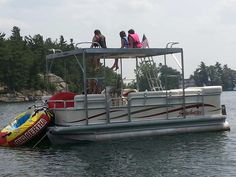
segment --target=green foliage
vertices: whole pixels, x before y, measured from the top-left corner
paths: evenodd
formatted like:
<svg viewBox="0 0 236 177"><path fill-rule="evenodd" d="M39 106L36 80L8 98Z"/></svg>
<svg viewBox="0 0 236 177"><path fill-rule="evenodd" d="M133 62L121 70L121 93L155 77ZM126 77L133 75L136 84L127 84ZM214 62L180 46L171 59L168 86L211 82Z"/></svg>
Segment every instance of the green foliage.
<svg viewBox="0 0 236 177"><path fill-rule="evenodd" d="M149 86L147 78L148 78L148 73L150 70L154 70L157 75L156 77L159 77L160 80L163 88L168 90L169 89L179 88L180 74L178 71L170 67L163 65L159 64L158 68L155 63L153 65L147 64L141 64L136 72L138 75L139 90L142 91L147 90L151 90L150 86ZM153 77L154 78L156 76L151 75L151 77Z"/></svg>
<svg viewBox="0 0 236 177"><path fill-rule="evenodd" d="M180 84L181 77L181 73L175 69L172 68L164 65L159 65L161 66L160 71L160 77L161 81L163 84L162 83L163 88L168 90L171 89L178 89Z"/></svg>
<svg viewBox="0 0 236 177"><path fill-rule="evenodd" d="M44 39L42 35L38 34L31 36L22 37L20 33L20 28L14 26L10 37L6 38L4 33L0 32L0 84L8 87L8 92L25 90L25 89L29 90L46 89L47 85L40 77L38 73L45 74L45 58L48 53L50 49L59 49L63 51L74 49L73 39L70 38L69 45L62 35L59 39L54 41L50 38ZM206 66L204 62L201 62L200 66L196 69L191 77L195 80L197 86L210 85L222 85L224 90L233 90L235 86L236 71L231 69L226 64L222 67L220 63L217 62L214 66ZM82 70L77 68L83 65L82 58L70 60L61 60L51 65L50 71L66 80L71 91L82 92L83 88L83 75ZM151 66L143 65L135 72L138 74L139 86L140 90L150 90L147 80L146 73L147 69L157 70L161 82L164 89L179 88L180 73L176 70L170 67L159 65L160 66L153 65ZM121 76L112 71L111 69L102 67L99 71L95 73L92 62L93 59L86 60L87 70L87 76L93 78L103 77L104 73L107 77L103 82L110 86L115 86L118 90L123 84L123 87L136 88L137 83L133 82L127 85L120 82L122 81ZM48 86L53 90L57 88L53 84Z"/></svg>
<svg viewBox="0 0 236 177"><path fill-rule="evenodd" d="M6 45L5 38L4 40L5 35L4 33L0 33L0 63L1 61L0 70L0 83L3 82L4 74L3 69L2 71L3 66L1 65L4 65L5 61L4 63L4 58L6 49Z"/></svg>
<svg viewBox="0 0 236 177"><path fill-rule="evenodd" d="M215 65L206 66L204 62L201 62L201 63L198 68L194 71L194 74L190 76L190 77L194 79L197 86L212 85L210 86L217 85L221 85L224 91L225 90L233 90L235 86L236 71L229 68L227 67L229 66L225 65L222 67L220 63L218 62L217 61Z"/></svg>
<svg viewBox="0 0 236 177"><path fill-rule="evenodd" d="M22 37L20 33L20 28L14 26L12 30L12 34L9 38L5 38L5 34L0 32L0 84L7 86L9 92L19 91L27 89L30 90L46 89L47 85L46 84L39 75L39 73L45 73L45 58L50 49L59 49L63 51L68 50L74 48L73 39L70 39L70 44L68 45L63 36L60 36L59 40L53 41L49 38L44 41L43 37L39 34L32 36L28 36ZM64 70L64 62L60 61L58 65L53 66L52 70L61 77L65 72L68 78L68 82L71 83L77 79L80 83L82 76L79 70L77 73L79 77L76 77L68 73L75 71L75 60L67 63L68 67ZM55 91L55 86L48 86ZM70 87L74 88L72 83Z"/></svg>
<svg viewBox="0 0 236 177"><path fill-rule="evenodd" d="M195 70L194 72L193 79L194 79L197 86L209 85L208 82L208 74L207 67L204 62L201 62L200 67Z"/></svg>
<svg viewBox="0 0 236 177"><path fill-rule="evenodd" d="M6 84L10 91L18 91L22 89L27 87L28 82L27 81L27 76L29 76L29 72L30 66L32 62L32 53L27 47L25 41L23 41L21 36L20 35L20 31L18 27L13 27L12 34L10 38L10 39L5 41L5 47L1 49L5 52L1 58L1 69L0 69L2 73L2 82Z"/></svg>
<svg viewBox="0 0 236 177"><path fill-rule="evenodd" d="M158 68L157 68L155 64L153 65L151 65L147 63L142 63L135 71L136 74L138 79L138 85L137 85L140 91L151 90L152 88L151 89L148 83L148 79L147 81L149 71L157 69L158 70L160 69Z"/></svg>

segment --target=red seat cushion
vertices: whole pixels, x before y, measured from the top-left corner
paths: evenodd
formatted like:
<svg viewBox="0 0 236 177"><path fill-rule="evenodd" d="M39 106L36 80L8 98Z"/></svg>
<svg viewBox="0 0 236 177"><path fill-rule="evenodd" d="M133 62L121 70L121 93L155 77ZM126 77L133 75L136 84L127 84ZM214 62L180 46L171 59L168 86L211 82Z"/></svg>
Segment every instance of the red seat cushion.
<svg viewBox="0 0 236 177"><path fill-rule="evenodd" d="M50 108L63 108L74 107L74 98L76 94L72 92L60 92L62 93L58 93L54 95L49 99L48 106ZM65 100L65 104L64 106L64 102Z"/></svg>

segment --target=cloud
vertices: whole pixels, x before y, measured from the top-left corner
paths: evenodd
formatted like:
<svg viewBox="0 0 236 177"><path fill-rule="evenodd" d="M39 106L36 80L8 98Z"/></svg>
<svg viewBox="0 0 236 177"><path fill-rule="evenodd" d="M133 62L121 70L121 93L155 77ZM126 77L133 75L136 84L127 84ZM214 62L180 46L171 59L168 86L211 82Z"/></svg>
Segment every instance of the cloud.
<svg viewBox="0 0 236 177"><path fill-rule="evenodd" d="M11 32L12 26L19 26L22 34L28 35L41 34L46 38L50 36L53 40L62 34L67 41L72 37L75 42L90 41L93 35L94 29L100 29L107 39L108 47L119 47L120 43L119 32L122 30L126 31L132 28L141 36L144 32L149 40L151 47L165 47L166 43L170 41L177 41L181 43L178 46L185 48L186 63L187 69L186 73L190 73L200 62L201 58L206 58L207 62L213 65L216 58L229 58L230 63L236 67L236 61L230 61L233 57L232 52L235 48L236 41L233 37L236 30L236 0L201 0L197 1L181 0L177 1L171 0L79 0L39 0L35 1L29 0L0 0L0 7L2 7L0 13L0 28L4 33ZM198 53L204 53L204 55Z"/></svg>
<svg viewBox="0 0 236 177"><path fill-rule="evenodd" d="M5 5L8 1L9 0L0 0L0 6Z"/></svg>
<svg viewBox="0 0 236 177"><path fill-rule="evenodd" d="M14 18L4 18L0 17L0 23L1 29L5 30L1 32L10 32L8 31L12 30L13 26L23 27L27 29L27 28L31 28L29 27L31 26L23 21L18 20Z"/></svg>
<svg viewBox="0 0 236 177"><path fill-rule="evenodd" d="M231 25L235 26L236 24L235 18L236 16L236 1L234 0L222 0L219 5L220 9L219 12L220 16L220 20L223 25L228 25L232 26Z"/></svg>

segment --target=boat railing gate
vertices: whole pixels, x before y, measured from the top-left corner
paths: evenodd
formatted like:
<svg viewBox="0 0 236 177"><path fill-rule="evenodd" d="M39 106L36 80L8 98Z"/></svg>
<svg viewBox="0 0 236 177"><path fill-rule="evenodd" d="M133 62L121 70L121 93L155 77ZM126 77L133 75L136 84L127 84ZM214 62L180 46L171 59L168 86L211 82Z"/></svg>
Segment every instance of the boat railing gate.
<svg viewBox="0 0 236 177"><path fill-rule="evenodd" d="M167 95L154 95L150 96L150 95L143 94L143 96L133 96L129 98L127 98L127 104L129 120L131 121L131 107L139 107L152 106L156 106L157 104L157 102L156 102L152 104L146 104L147 100L150 99L166 98L166 102L163 102L158 105L164 105L166 106L166 110L167 120L169 117L169 113L168 115L169 109L170 107L178 105L182 105L182 102L181 102L183 95L181 96L173 96L170 94L166 96ZM201 107L202 111L201 112L203 116L205 114L204 101L204 97L205 95L198 93L195 94L191 95L185 95L186 100L185 105L186 106L193 104L197 104L202 105ZM136 100L139 99L143 100L143 104L136 105L132 105L132 100ZM187 99L191 97L195 97L194 101L191 101ZM184 115L182 116L185 118L186 118ZM174 101L177 100L177 102Z"/></svg>

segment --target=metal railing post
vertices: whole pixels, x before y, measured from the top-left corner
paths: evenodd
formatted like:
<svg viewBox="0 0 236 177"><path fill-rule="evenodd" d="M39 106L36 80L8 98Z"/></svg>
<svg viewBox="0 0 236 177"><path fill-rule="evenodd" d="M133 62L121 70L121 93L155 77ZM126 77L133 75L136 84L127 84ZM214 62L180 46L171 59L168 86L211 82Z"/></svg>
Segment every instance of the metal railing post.
<svg viewBox="0 0 236 177"><path fill-rule="evenodd" d="M87 83L86 76L87 78L86 74L87 70L86 72L86 65L85 54L85 50L83 50L83 62L84 72L83 76L84 84L84 99L85 111L86 125L90 124L89 123L88 118L88 102L87 98L88 100L87 93Z"/></svg>

